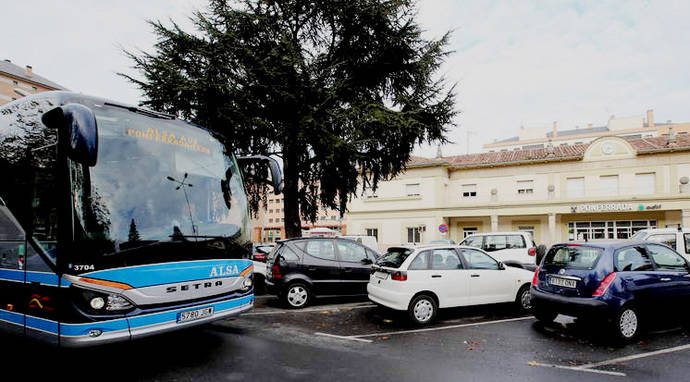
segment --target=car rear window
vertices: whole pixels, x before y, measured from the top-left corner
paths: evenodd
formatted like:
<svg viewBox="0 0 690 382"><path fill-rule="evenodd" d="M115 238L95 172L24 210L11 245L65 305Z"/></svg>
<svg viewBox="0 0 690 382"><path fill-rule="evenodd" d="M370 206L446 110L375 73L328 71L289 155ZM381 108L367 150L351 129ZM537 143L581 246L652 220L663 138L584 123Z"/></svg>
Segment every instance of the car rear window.
<svg viewBox="0 0 690 382"><path fill-rule="evenodd" d="M569 268L582 268L591 269L599 256L603 251L603 249L594 247L569 245L567 246L554 247L549 251L544 260L544 265L551 265Z"/></svg>
<svg viewBox="0 0 690 382"><path fill-rule="evenodd" d="M385 267L399 268L402 264L413 251L413 250L406 248L389 248L387 252L376 261L377 265Z"/></svg>

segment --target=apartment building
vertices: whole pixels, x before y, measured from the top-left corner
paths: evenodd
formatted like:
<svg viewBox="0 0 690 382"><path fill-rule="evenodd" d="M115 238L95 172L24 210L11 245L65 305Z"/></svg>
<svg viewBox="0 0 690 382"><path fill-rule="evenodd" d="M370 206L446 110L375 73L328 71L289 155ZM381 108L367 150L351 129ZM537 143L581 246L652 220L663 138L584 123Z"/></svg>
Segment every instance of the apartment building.
<svg viewBox="0 0 690 382"><path fill-rule="evenodd" d="M34 73L32 66L27 65L23 68L13 63L9 60L0 61L0 106L22 97L40 92L54 90L66 90L64 87Z"/></svg>
<svg viewBox="0 0 690 382"><path fill-rule="evenodd" d="M267 204L260 206L257 216L252 218L253 232L253 242L274 242L278 240L286 238L284 222L284 199L283 195L279 195L269 194L267 198ZM346 226L340 216L338 211L326 209L321 209L317 215L317 219L314 223L302 221L302 230L306 231L313 228L327 228L335 231L339 234L347 234Z"/></svg>
<svg viewBox="0 0 690 382"><path fill-rule="evenodd" d="M424 243L437 238L451 238L458 242L472 232L529 231L538 243L548 244L586 238L599 238L625 239L644 228L690 226L690 136L672 134L668 136L645 138L600 137L588 143L568 145L548 145L544 148L515 150L435 158L413 158L405 173L392 180L381 183L377 191L351 201L345 221L351 234L375 234L382 248L403 243ZM442 224L450 228L444 235L439 229Z"/></svg>
<svg viewBox="0 0 690 382"><path fill-rule="evenodd" d="M650 109L643 115L624 117L611 116L606 124L597 126L590 124L585 127L577 127L570 129L559 129L558 122L553 122L553 126L549 128L535 127L520 127L518 135L491 143L483 145L482 152L489 152L544 148L549 145L558 146L577 145L589 143L600 137L613 135L631 139L642 138L650 138L667 136L671 133L681 135L690 133L690 123L675 123L669 120L662 122L655 121L654 110Z"/></svg>

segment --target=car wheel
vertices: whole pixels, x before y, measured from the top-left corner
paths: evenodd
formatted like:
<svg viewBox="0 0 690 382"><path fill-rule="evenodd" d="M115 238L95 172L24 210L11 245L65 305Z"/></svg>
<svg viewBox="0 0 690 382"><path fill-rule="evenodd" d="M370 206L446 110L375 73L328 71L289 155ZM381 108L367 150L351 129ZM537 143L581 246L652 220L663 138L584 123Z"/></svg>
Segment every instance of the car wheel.
<svg viewBox="0 0 690 382"><path fill-rule="evenodd" d="M530 289L530 285L523 285L519 290L516 297L516 303L520 310L524 312L528 312L532 310L531 298Z"/></svg>
<svg viewBox="0 0 690 382"><path fill-rule="evenodd" d="M633 307L623 307L613 319L612 323L615 339L626 343L634 340L640 332L640 319L639 312Z"/></svg>
<svg viewBox="0 0 690 382"><path fill-rule="evenodd" d="M438 307L434 298L428 295L418 295L409 303L408 312L409 316L413 323L417 325L426 325L433 321L437 313Z"/></svg>
<svg viewBox="0 0 690 382"><path fill-rule="evenodd" d="M307 306L311 299L311 293L308 286L305 284L300 282L296 282L288 285L284 292L282 296L283 303L288 307L294 309L299 309Z"/></svg>
<svg viewBox="0 0 690 382"><path fill-rule="evenodd" d="M553 322L558 315L558 313L556 312L551 312L536 310L536 308L533 312L534 317L540 322L543 323L549 323Z"/></svg>

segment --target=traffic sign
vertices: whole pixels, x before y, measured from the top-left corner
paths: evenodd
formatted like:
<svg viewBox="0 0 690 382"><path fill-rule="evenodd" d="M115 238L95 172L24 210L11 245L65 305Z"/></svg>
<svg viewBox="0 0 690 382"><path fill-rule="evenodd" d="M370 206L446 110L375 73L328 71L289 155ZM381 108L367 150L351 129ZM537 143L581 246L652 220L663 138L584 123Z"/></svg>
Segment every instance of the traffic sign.
<svg viewBox="0 0 690 382"><path fill-rule="evenodd" d="M449 229L447 225L445 224L440 224L438 228L439 232L443 233L447 233Z"/></svg>

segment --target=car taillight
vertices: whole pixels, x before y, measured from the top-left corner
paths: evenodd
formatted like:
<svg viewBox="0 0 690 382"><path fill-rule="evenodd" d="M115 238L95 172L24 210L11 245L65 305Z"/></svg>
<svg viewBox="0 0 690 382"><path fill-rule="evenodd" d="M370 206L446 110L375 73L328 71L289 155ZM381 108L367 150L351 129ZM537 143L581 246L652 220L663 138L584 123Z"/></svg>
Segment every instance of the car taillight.
<svg viewBox="0 0 690 382"><path fill-rule="evenodd" d="M259 261L265 261L266 259L266 254L262 253L258 253L254 254L254 260Z"/></svg>
<svg viewBox="0 0 690 382"><path fill-rule="evenodd" d="M531 256L535 256L536 254L536 249L537 248L533 247L529 249L528 254Z"/></svg>
<svg viewBox="0 0 690 382"><path fill-rule="evenodd" d="M406 272L398 271L392 274L392 280L401 281L405 281L407 280L407 276Z"/></svg>
<svg viewBox="0 0 690 382"><path fill-rule="evenodd" d="M279 266L276 264L274 264L271 268L273 278L282 278L282 274L281 274Z"/></svg>
<svg viewBox="0 0 690 382"><path fill-rule="evenodd" d="M616 273L611 273L606 276L592 295L592 297L599 297L604 295L610 286L614 281L616 277Z"/></svg>
<svg viewBox="0 0 690 382"><path fill-rule="evenodd" d="M538 285L538 278L540 270L540 269L538 266L535 270L532 282L533 287Z"/></svg>

